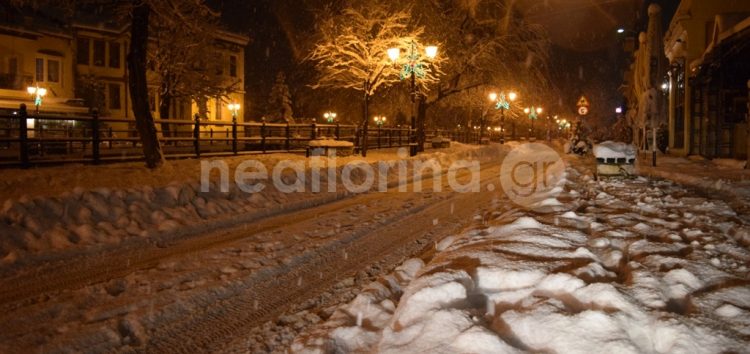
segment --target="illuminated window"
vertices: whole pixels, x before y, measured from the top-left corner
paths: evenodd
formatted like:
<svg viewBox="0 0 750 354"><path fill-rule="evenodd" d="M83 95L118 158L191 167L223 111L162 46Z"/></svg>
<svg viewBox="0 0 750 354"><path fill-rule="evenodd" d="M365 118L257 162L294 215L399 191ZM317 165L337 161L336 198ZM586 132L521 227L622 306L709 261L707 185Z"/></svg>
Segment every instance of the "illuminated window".
<svg viewBox="0 0 750 354"><path fill-rule="evenodd" d="M50 82L59 83L60 81L60 62L57 60L48 59L47 62L48 67L47 68L47 81Z"/></svg>

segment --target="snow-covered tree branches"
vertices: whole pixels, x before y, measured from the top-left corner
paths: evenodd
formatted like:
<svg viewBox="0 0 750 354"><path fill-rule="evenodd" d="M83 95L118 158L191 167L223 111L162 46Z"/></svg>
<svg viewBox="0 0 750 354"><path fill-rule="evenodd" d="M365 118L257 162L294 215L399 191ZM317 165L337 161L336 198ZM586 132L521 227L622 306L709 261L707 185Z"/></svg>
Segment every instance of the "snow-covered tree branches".
<svg viewBox="0 0 750 354"><path fill-rule="evenodd" d="M338 12L328 8L319 16L317 29L319 40L308 57L314 64L320 75L313 88L347 88L363 91L368 95L372 95L379 88L388 86L400 80L399 75L402 66L389 60L387 53L389 48L398 47L405 53L409 50L412 42L416 43L416 49L424 54L424 44L420 39L424 28L412 25L410 10L394 10L383 3L368 3L362 6L346 8ZM425 76L419 80L424 86L437 81L441 59L436 59L425 67Z"/></svg>

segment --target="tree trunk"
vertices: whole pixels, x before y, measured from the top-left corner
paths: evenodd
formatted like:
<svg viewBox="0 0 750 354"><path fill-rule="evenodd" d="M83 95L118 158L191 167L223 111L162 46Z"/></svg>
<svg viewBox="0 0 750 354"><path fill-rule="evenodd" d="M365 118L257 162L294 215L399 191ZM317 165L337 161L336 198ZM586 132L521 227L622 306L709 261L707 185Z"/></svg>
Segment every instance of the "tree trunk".
<svg viewBox="0 0 750 354"><path fill-rule="evenodd" d="M150 9L148 5L138 0L134 0L133 5L131 27L131 46L128 61L129 86L131 94L131 100L137 129L142 143L145 161L148 168L155 168L161 166L164 160L158 137L154 119L151 114L148 101L148 95L146 71L147 67L146 63L148 39L148 28Z"/></svg>

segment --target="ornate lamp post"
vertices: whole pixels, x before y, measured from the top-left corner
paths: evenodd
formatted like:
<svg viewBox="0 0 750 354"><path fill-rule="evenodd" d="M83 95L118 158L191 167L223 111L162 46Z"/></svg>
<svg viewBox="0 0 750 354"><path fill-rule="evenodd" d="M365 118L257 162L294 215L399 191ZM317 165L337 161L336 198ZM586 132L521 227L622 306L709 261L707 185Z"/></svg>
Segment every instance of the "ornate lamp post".
<svg viewBox="0 0 750 354"><path fill-rule="evenodd" d="M410 44L409 52L399 76L403 80L410 77L411 85L411 99L412 103L411 118L411 130L418 133L412 136L410 155L415 156L417 151L421 150L419 145L423 144L424 136L424 122L420 122L419 127L417 125L414 106L416 105L417 93L416 78L424 78L426 74L426 64L421 59L422 56L417 49L416 43L413 40ZM424 55L428 60L433 59L437 56L438 46L426 46ZM392 62L396 63L400 56L400 48L395 47L387 49L387 53Z"/></svg>
<svg viewBox="0 0 750 354"><path fill-rule="evenodd" d="M489 96L490 100L495 103L495 109L501 110L500 133L500 141L502 145L505 140L505 129L504 125L505 119L505 111L510 109L510 103L514 101L517 97L517 94L512 91L507 94L507 100L505 93L500 93L499 95L493 92Z"/></svg>
<svg viewBox="0 0 750 354"><path fill-rule="evenodd" d="M27 87L27 92L34 97L34 103L36 110L37 115L39 113L40 105L41 107L43 97L46 95L47 91L45 88L41 88L37 85L38 86L31 86Z"/></svg>
<svg viewBox="0 0 750 354"><path fill-rule="evenodd" d="M532 138L534 135L534 122L537 118L538 120L538 115L542 113L543 109L541 107L537 107L531 106L533 107L528 107L524 109L524 113L528 114L528 116L531 121L531 126L530 131Z"/></svg>
<svg viewBox="0 0 750 354"><path fill-rule="evenodd" d="M325 112L323 115L327 123L333 123L337 115L335 112L332 112L328 111L330 112Z"/></svg>
<svg viewBox="0 0 750 354"><path fill-rule="evenodd" d="M386 121L387 120L385 116L375 116L373 119L376 124L377 124L379 128L383 128L382 127Z"/></svg>
<svg viewBox="0 0 750 354"><path fill-rule="evenodd" d="M237 149L237 114L241 107L239 103L229 103L228 108L232 113L232 148L234 153L236 154L238 150Z"/></svg>

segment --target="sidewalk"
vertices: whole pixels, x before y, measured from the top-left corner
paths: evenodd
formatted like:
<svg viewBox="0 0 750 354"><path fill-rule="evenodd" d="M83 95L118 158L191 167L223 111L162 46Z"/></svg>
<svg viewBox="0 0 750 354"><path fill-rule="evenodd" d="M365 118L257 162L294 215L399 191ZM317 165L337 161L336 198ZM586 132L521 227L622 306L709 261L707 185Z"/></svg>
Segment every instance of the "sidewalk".
<svg viewBox="0 0 750 354"><path fill-rule="evenodd" d="M638 174L668 179L684 185L693 187L710 192L718 192L727 193L741 199L746 205L750 205L750 169L744 169L744 161L727 159L721 159L707 160L700 157L678 157L659 154L657 158L657 167L651 167L651 155L646 156L641 153L636 161Z"/></svg>

